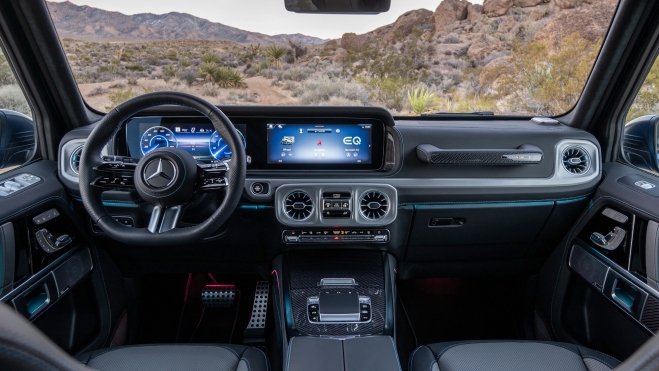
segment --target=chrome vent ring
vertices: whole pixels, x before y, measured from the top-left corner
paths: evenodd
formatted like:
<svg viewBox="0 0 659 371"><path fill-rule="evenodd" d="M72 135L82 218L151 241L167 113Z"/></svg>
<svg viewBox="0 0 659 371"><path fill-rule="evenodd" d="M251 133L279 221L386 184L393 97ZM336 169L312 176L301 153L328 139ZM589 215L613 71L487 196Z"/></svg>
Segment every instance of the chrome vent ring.
<svg viewBox="0 0 659 371"><path fill-rule="evenodd" d="M73 171L76 175L79 174L80 160L84 145L80 145L74 149L69 157L69 163L71 171Z"/></svg>
<svg viewBox="0 0 659 371"><path fill-rule="evenodd" d="M284 212L287 216L289 218L296 221L302 221L308 219L311 215L314 209L314 205L313 201L307 192L298 190L289 193L284 200L283 209L284 207Z"/></svg>
<svg viewBox="0 0 659 371"><path fill-rule="evenodd" d="M583 147L577 146L569 146L563 151L561 160L562 162L563 168L571 174L576 175L583 175L587 173L590 169L592 164L591 156Z"/></svg>
<svg viewBox="0 0 659 371"><path fill-rule="evenodd" d="M369 190L362 194L359 200L359 209L361 216L370 221L376 221L381 219L387 215L389 211L390 203L389 198L382 192L375 190Z"/></svg>

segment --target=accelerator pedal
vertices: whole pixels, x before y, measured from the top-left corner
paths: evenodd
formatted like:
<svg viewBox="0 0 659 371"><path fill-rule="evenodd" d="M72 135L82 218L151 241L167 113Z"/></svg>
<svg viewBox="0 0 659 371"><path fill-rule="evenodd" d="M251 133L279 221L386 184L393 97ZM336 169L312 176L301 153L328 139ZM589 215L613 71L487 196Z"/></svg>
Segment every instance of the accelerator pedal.
<svg viewBox="0 0 659 371"><path fill-rule="evenodd" d="M201 290L201 301L203 306L207 308L211 308L230 307L234 305L236 297L236 289L235 285L223 284L208 284Z"/></svg>
<svg viewBox="0 0 659 371"><path fill-rule="evenodd" d="M244 341L246 343L254 343L265 342L265 330L267 309L268 305L269 289L269 281L258 281L256 287L252 313L249 323L243 335Z"/></svg>

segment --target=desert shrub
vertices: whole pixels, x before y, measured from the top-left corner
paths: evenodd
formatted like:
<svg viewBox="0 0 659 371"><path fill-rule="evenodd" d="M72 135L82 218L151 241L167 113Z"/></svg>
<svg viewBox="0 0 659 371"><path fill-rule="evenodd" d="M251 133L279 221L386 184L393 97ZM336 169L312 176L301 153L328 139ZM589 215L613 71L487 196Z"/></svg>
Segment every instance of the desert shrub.
<svg viewBox="0 0 659 371"><path fill-rule="evenodd" d="M256 76L257 73L254 68L246 68L244 72L245 76L249 77L253 77Z"/></svg>
<svg viewBox="0 0 659 371"><path fill-rule="evenodd" d="M659 59L656 59L650 71L633 102L627 114L627 122L644 115L659 113Z"/></svg>
<svg viewBox="0 0 659 371"><path fill-rule="evenodd" d="M169 66L165 66L162 70L163 76L171 78L175 77L179 69L172 65L167 65Z"/></svg>
<svg viewBox="0 0 659 371"><path fill-rule="evenodd" d="M184 57L179 60L180 65L184 68L186 68L192 65L192 62L188 59Z"/></svg>
<svg viewBox="0 0 659 371"><path fill-rule="evenodd" d="M550 116L565 112L573 107L580 95L590 72L601 42L591 43L580 37L577 32L562 40L559 49L554 53L550 53L545 44L532 42L524 44L517 42L513 42L512 58L512 68L509 74L503 75L502 83L498 90L500 99L506 97L510 112L534 115L546 115Z"/></svg>
<svg viewBox="0 0 659 371"><path fill-rule="evenodd" d="M360 84L341 80L335 81L325 77L315 80L309 80L301 87L293 92L294 97L299 97L300 104L307 105L317 105L329 102L332 97L344 98L350 100L360 102L362 106L369 104L368 93Z"/></svg>
<svg viewBox="0 0 659 371"><path fill-rule="evenodd" d="M137 78L133 76L129 76L127 79L127 84L131 86L136 86L138 82L138 80Z"/></svg>
<svg viewBox="0 0 659 371"><path fill-rule="evenodd" d="M240 101L245 102L254 103L258 102L258 100L247 92L230 91L227 99L230 101Z"/></svg>
<svg viewBox="0 0 659 371"><path fill-rule="evenodd" d="M91 90L87 95L89 97L91 97L105 94L108 90L102 87L103 86L98 86Z"/></svg>
<svg viewBox="0 0 659 371"><path fill-rule="evenodd" d="M413 81L412 80L398 77L387 77L383 78L379 78L357 79L360 81L366 86L370 88L372 92L372 97L385 105L385 107L393 110L400 111L402 107L405 97L404 93Z"/></svg>
<svg viewBox="0 0 659 371"><path fill-rule="evenodd" d="M191 69L184 69L177 74L177 78L187 84L187 86L191 86L195 83L197 78L199 74L195 71Z"/></svg>
<svg viewBox="0 0 659 371"><path fill-rule="evenodd" d="M109 98L112 103L104 108L109 111L113 109L117 106L126 101L132 98L137 96L136 92L131 88L124 90L122 89L113 91L109 93Z"/></svg>
<svg viewBox="0 0 659 371"><path fill-rule="evenodd" d="M432 103L436 96L428 90L425 86L419 86L414 89L407 92L408 101L410 105L412 112L418 115L425 113L428 109L429 105Z"/></svg>
<svg viewBox="0 0 659 371"><path fill-rule="evenodd" d="M483 96L475 93L467 94L462 94L458 92L453 92L450 96L438 99L437 110L443 112L473 112L496 111L497 109L495 101L490 97Z"/></svg>
<svg viewBox="0 0 659 371"><path fill-rule="evenodd" d="M218 65L222 62L221 61L219 57L215 54L210 52L206 52L202 57L201 62L204 63L214 63Z"/></svg>
<svg viewBox="0 0 659 371"><path fill-rule="evenodd" d="M295 82L291 81L287 81L283 84L282 88L285 90L289 90L292 91L296 90L298 86Z"/></svg>
<svg viewBox="0 0 659 371"><path fill-rule="evenodd" d="M442 43L449 44L454 44L461 43L461 39L460 38L457 34L453 33L449 33L442 41Z"/></svg>
<svg viewBox="0 0 659 371"><path fill-rule="evenodd" d="M309 78L314 71L310 68L304 67L295 67L297 68L292 68L284 72L282 76L283 80L289 80L293 81L300 82Z"/></svg>
<svg viewBox="0 0 659 371"><path fill-rule="evenodd" d="M167 58L173 61L177 60L178 58L178 54L176 50L172 49L169 49L167 53Z"/></svg>
<svg viewBox="0 0 659 371"><path fill-rule="evenodd" d="M218 96L219 93L217 88L215 84L211 83L207 83L205 84L204 84L202 92L203 92L203 95L214 97Z"/></svg>
<svg viewBox="0 0 659 371"><path fill-rule="evenodd" d="M27 115L32 116L31 110L23 92L19 85L14 84L10 85L0 86L0 109L6 109L16 111Z"/></svg>
<svg viewBox="0 0 659 371"><path fill-rule="evenodd" d="M0 52L0 85L10 85L15 84L15 80L13 72L5 56Z"/></svg>
<svg viewBox="0 0 659 371"><path fill-rule="evenodd" d="M118 69L118 66L114 64L110 64L108 65L104 65L99 67L99 71L102 72L107 72L112 74L117 73Z"/></svg>
<svg viewBox="0 0 659 371"><path fill-rule="evenodd" d="M134 63L133 64L129 64L125 65L125 68L132 71L144 71L145 69L145 67L143 65Z"/></svg>
<svg viewBox="0 0 659 371"><path fill-rule="evenodd" d="M111 89L124 89L126 87L124 83L122 82L115 82L108 87Z"/></svg>

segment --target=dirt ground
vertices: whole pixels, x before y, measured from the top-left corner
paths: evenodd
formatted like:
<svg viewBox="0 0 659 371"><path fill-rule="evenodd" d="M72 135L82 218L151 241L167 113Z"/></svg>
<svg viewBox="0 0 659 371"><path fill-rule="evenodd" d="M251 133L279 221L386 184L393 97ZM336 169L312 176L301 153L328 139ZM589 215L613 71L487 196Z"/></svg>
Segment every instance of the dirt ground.
<svg viewBox="0 0 659 371"><path fill-rule="evenodd" d="M290 92L271 84L273 80L258 76L244 79L248 88L238 89L221 89L216 86L217 96L206 95L207 89L201 81L190 87L184 83L173 80L166 82L162 80L152 80L144 78L138 79L136 85L128 85L127 80L117 80L99 83L79 84L79 88L84 99L91 107L103 112L108 111L107 107L112 104L109 95L114 90L125 90L130 89L139 95L152 91L163 91L167 90L187 92L201 97L214 104L235 104L284 105L293 105L298 101L290 96ZM99 87L105 89L106 93L90 96L90 92ZM252 98L248 100L240 98L241 95L248 95ZM110 87L123 83L123 87ZM234 92L234 98L230 97L230 92Z"/></svg>

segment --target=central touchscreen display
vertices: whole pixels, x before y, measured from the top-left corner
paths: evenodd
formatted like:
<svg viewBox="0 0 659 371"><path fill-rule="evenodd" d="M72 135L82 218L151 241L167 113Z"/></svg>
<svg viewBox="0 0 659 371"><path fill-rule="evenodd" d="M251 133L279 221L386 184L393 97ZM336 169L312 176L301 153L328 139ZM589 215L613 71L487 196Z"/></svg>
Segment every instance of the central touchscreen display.
<svg viewBox="0 0 659 371"><path fill-rule="evenodd" d="M371 123L341 124L325 124L319 125L304 124L267 123L267 164L372 164L372 132L373 128Z"/></svg>

